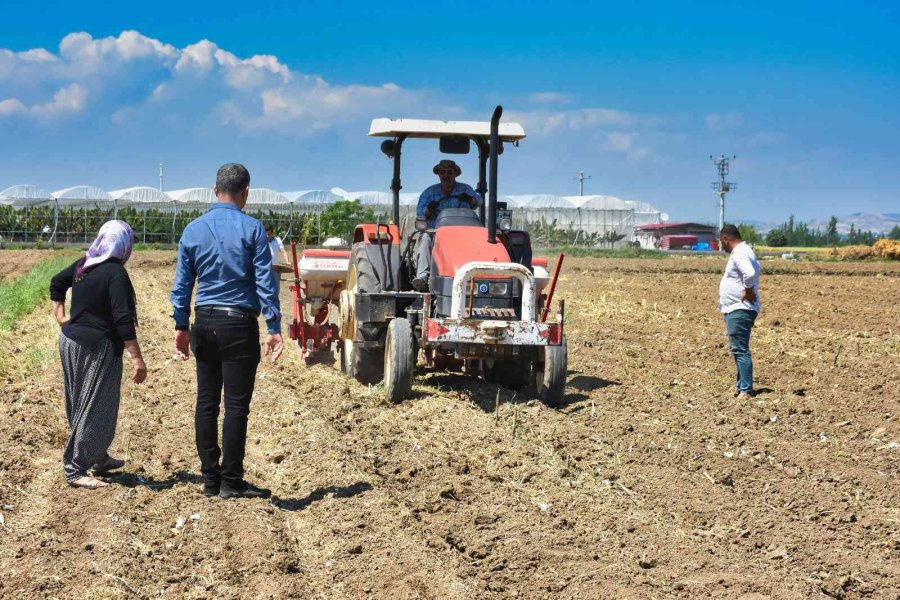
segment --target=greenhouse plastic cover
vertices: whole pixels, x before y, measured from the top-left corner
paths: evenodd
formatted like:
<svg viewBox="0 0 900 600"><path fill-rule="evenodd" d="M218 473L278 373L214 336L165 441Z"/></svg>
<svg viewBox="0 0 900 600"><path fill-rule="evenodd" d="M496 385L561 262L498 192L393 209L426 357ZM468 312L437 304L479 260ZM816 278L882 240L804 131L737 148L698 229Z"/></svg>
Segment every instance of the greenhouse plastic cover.
<svg viewBox="0 0 900 600"><path fill-rule="evenodd" d="M17 208L27 206L46 203L52 203L54 200L50 194L37 186L24 184L25 185L14 185L0 192L0 205L9 205Z"/></svg>
<svg viewBox="0 0 900 600"><path fill-rule="evenodd" d="M267 188L255 188L251 187L247 203L251 205L275 205L290 204L290 200L281 193Z"/></svg>
<svg viewBox="0 0 900 600"><path fill-rule="evenodd" d="M84 205L96 203L110 203L114 201L110 195L99 187L85 185L81 185L63 189L52 193L53 198L55 198L59 206Z"/></svg>
<svg viewBox="0 0 900 600"><path fill-rule="evenodd" d="M189 188L169 191L165 193L176 202L187 203L211 203L216 201L216 197L211 188L205 187L198 187L196 188Z"/></svg>
<svg viewBox="0 0 900 600"><path fill-rule="evenodd" d="M189 188L164 192L152 187L144 186L126 188L109 193L95 186L76 186L48 194L36 185L14 185L0 192L0 204L19 208L58 201L60 206L71 206L114 201L120 206L130 204L153 204L178 203L209 204L216 201L215 193L208 187ZM498 195L498 201L507 203L510 208L570 210L575 209L604 211L634 211L636 219L643 223L658 222L660 211L648 202L624 200L613 196L601 195L577 196L561 196L546 194L527 194L523 195ZM329 205L341 200L359 200L362 204L372 206L392 206L392 193L388 191L350 191L337 187L326 190L309 190L281 192L266 188L251 188L248 206ZM404 206L416 206L419 196L418 192L400 193L400 203Z"/></svg>
<svg viewBox="0 0 900 600"><path fill-rule="evenodd" d="M301 191L283 192L283 195L290 201L296 204L332 204L345 198L336 194L329 190L303 190Z"/></svg>
<svg viewBox="0 0 900 600"><path fill-rule="evenodd" d="M142 204L171 203L173 200L170 196L156 188L145 186L138 186L109 192L109 194L118 204L125 204L129 203Z"/></svg>

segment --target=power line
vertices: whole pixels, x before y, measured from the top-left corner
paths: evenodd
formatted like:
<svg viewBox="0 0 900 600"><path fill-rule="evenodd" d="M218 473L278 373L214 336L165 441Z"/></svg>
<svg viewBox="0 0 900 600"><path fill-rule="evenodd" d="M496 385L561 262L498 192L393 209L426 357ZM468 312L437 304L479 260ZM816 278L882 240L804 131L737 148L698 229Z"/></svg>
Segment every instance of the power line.
<svg viewBox="0 0 900 600"><path fill-rule="evenodd" d="M737 188L737 184L732 182L726 181L726 177L729 173L730 167L730 160L735 160L737 156L732 156L730 159L724 155L717 158L710 154L710 160L716 165L717 171L719 177L718 181L712 182L712 187L719 197L719 214L718 231L720 234L724 226L724 217L725 195L729 192Z"/></svg>

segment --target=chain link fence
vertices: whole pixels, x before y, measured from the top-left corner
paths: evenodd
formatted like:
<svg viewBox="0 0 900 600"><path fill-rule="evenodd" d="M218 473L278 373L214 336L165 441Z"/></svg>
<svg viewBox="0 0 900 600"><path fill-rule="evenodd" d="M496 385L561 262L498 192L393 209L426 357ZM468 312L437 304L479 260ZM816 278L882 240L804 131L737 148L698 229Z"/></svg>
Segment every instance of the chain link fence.
<svg viewBox="0 0 900 600"><path fill-rule="evenodd" d="M201 204L143 205L135 204L119 207L96 203L79 206L58 207L53 205L16 207L0 205L0 245L64 246L89 244L105 221L115 218L127 221L133 228L138 244L172 246L177 243L185 226L208 209L208 205ZM536 247L620 248L631 242L636 221L634 210L603 210L560 208L513 208L513 228L529 231ZM320 245L329 237L339 237L350 243L359 218L353 217L342 220L327 210L335 204L307 205L290 205L248 205L244 211L272 228L284 241L313 246ZM392 212L391 206L363 205L376 222L387 222ZM401 226L408 232L415 222L415 206L400 206Z"/></svg>

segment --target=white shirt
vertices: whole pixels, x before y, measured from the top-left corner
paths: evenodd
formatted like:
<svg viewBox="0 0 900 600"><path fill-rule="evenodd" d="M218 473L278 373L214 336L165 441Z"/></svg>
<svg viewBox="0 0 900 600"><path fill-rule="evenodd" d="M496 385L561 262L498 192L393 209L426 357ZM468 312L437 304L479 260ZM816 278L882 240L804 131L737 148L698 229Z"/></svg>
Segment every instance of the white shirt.
<svg viewBox="0 0 900 600"><path fill-rule="evenodd" d="M751 247L745 242L741 242L731 251L719 289L719 311L726 314L741 309L760 311L759 277L761 272L761 268ZM755 303L751 303L740 300L746 288L752 288L756 295Z"/></svg>
<svg viewBox="0 0 900 600"><path fill-rule="evenodd" d="M272 257L273 264L280 264L282 261L282 254L280 253L284 251L284 246L282 241L278 236L273 236L273 238L269 245Z"/></svg>

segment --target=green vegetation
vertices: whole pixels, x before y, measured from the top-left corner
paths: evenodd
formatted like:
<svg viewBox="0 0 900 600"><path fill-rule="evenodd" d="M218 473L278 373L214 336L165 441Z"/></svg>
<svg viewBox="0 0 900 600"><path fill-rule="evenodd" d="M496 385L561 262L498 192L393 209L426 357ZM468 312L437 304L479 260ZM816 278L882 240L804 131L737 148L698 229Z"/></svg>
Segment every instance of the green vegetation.
<svg viewBox="0 0 900 600"><path fill-rule="evenodd" d="M740 224L737 226L741 235L741 239L751 244L758 244L763 240L763 236L758 232L754 225Z"/></svg>
<svg viewBox="0 0 900 600"><path fill-rule="evenodd" d="M40 303L49 299L49 280L58 272L68 266L74 259L73 254L59 254L47 259L37 264L26 274L0 285L0 330L8 329L17 322L20 318L29 313Z"/></svg>
<svg viewBox="0 0 900 600"><path fill-rule="evenodd" d="M785 223L778 227L769 231L764 237L758 234L752 226L742 224L738 226L742 233L742 238L750 242L757 243L764 242L768 246L781 248L790 246L797 247L830 247L854 245L872 245L880 236L874 232L857 230L853 224L847 236L840 235L837 230L838 220L836 216L831 217L824 232L819 228L813 229L805 222L797 222L792 214ZM745 230L753 238L744 235ZM896 234L900 240L900 231L896 231Z"/></svg>
<svg viewBox="0 0 900 600"><path fill-rule="evenodd" d="M597 233L589 233L571 226L564 228L560 227L556 218L549 222L543 215L538 221L525 221L521 224L521 228L529 232L533 245L541 247L579 247L587 249L605 248L612 249L617 242L621 241L627 236L612 230L607 231L603 234ZM515 223L518 229L519 223Z"/></svg>
<svg viewBox="0 0 900 600"><path fill-rule="evenodd" d="M339 237L349 241L357 224L384 221L388 218L384 215L378 215L370 208L362 205L358 199L350 201L338 201L328 206L316 219L314 214L303 224L301 242L305 244L321 243L329 237Z"/></svg>

